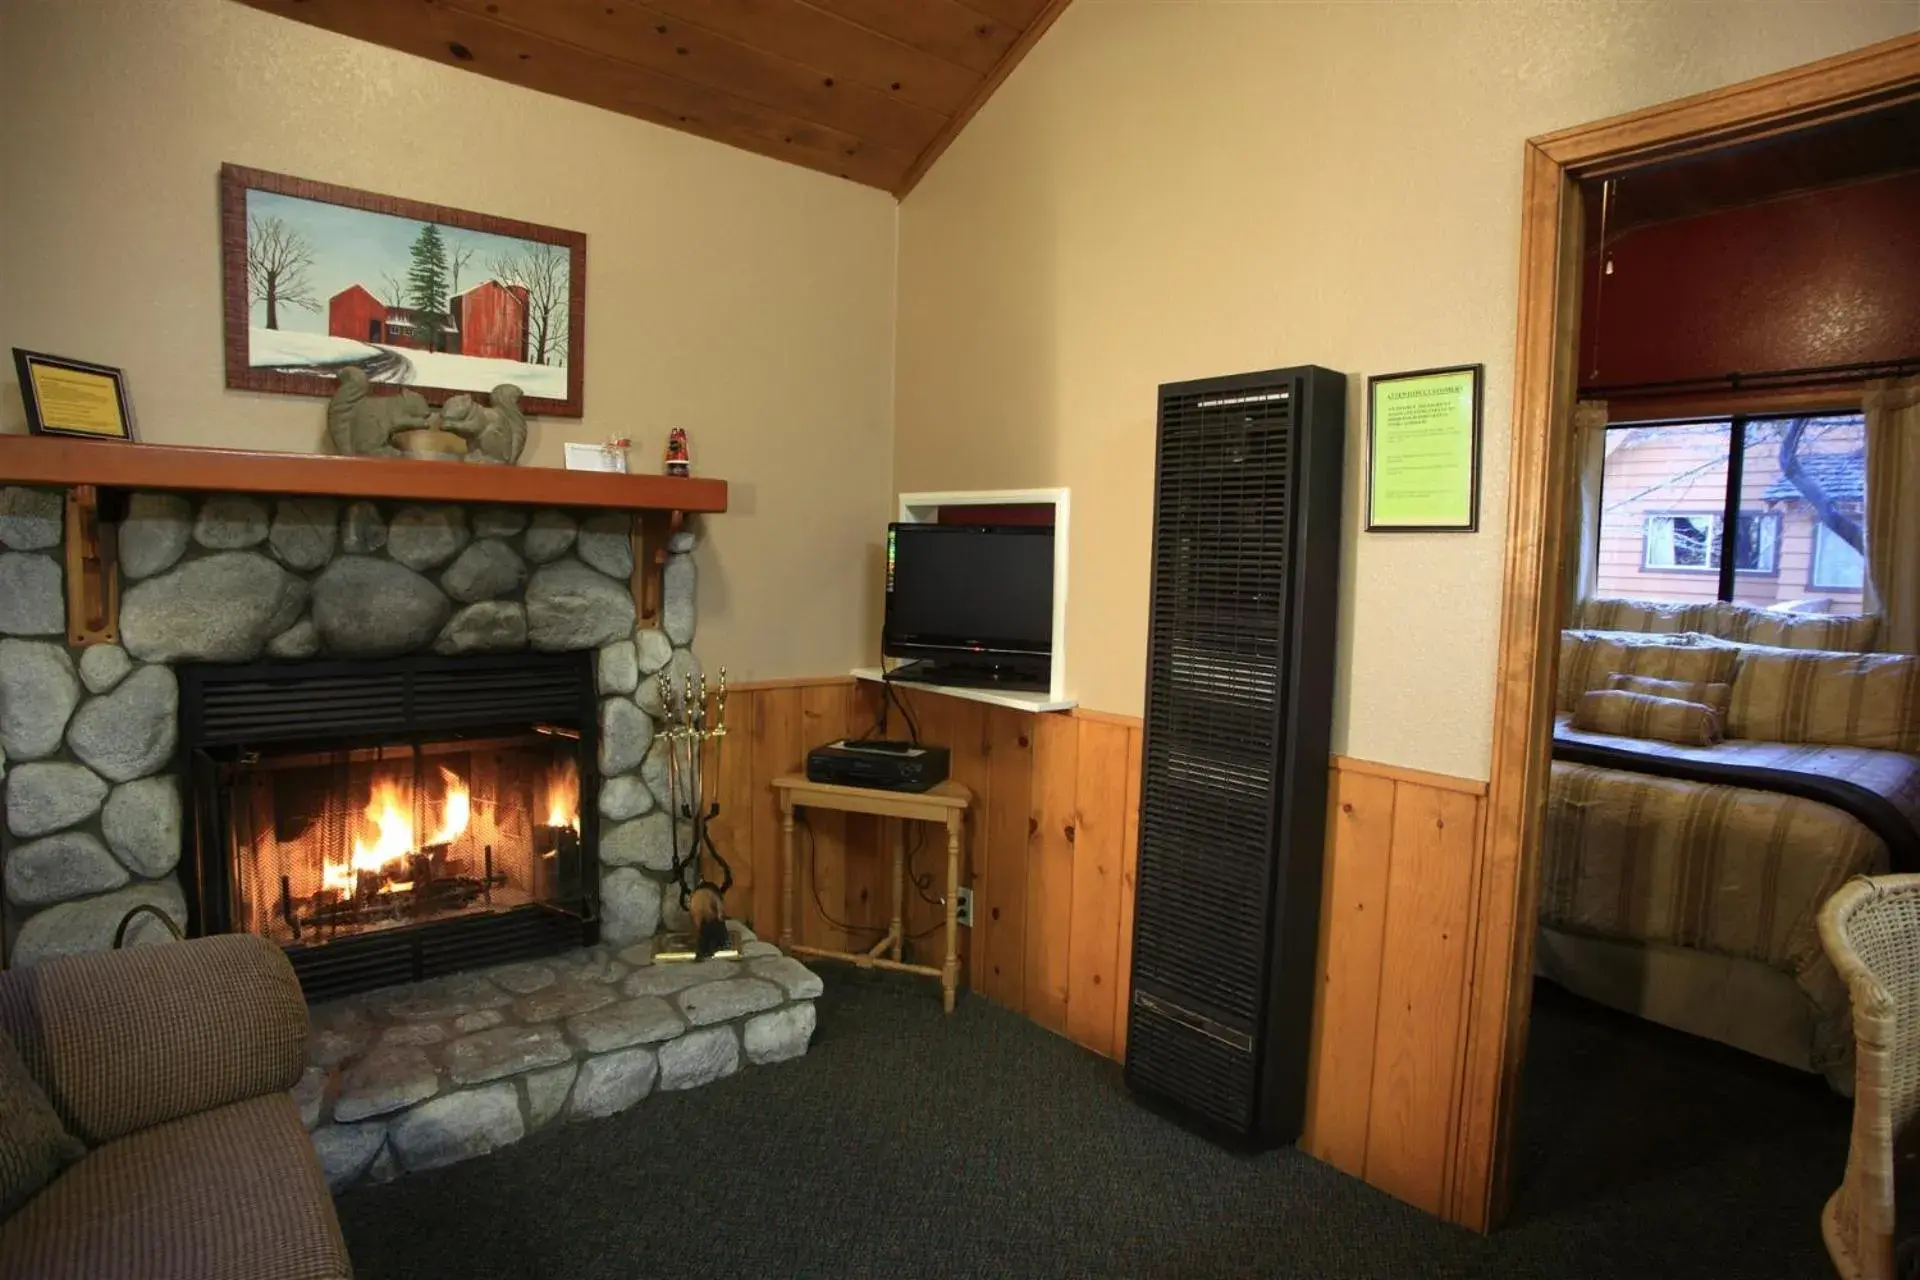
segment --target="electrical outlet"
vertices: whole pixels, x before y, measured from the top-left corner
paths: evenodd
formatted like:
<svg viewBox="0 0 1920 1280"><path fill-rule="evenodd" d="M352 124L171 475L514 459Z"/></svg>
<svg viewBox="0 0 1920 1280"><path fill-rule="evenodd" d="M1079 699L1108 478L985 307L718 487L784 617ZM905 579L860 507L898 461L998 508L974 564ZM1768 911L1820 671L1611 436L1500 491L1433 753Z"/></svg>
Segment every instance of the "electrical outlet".
<svg viewBox="0 0 1920 1280"><path fill-rule="evenodd" d="M973 920L974 891L970 888L959 888L958 893L956 915L958 924L964 927L972 927Z"/></svg>

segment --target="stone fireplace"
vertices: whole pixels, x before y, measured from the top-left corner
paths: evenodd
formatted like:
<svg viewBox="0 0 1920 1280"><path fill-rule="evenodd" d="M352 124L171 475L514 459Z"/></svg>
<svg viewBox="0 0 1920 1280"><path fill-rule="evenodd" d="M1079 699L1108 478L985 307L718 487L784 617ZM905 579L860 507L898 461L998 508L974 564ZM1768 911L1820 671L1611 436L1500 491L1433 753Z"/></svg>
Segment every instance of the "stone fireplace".
<svg viewBox="0 0 1920 1280"><path fill-rule="evenodd" d="M218 765L220 752L378 751L393 745L435 750L419 726L350 723L380 697L442 698L440 728L522 739L563 723L592 749L582 761L597 830L597 906L601 936L618 946L649 938L677 911L677 896L665 893L674 832L660 801L667 779L665 748L652 740L661 671L678 684L701 670L694 653L693 534L676 533L666 564L658 627L636 628L630 519L626 513L133 492L119 529L120 645L67 646L60 491L0 488L0 747L7 776L6 914L9 964L104 948L128 909L148 902L192 932L245 926L207 897L205 879L180 862L190 816L197 834L209 816L181 788L196 767ZM496 716L459 664L474 672L507 670L514 688L556 663L591 671L591 692L564 696L566 715L520 706ZM263 727L197 697L292 684L282 724ZM415 820L430 823L442 796L437 766L424 770ZM190 706L219 741L182 743L182 679ZM293 786L298 770L260 767L255 786ZM379 685L408 660L417 663L403 694ZM136 941L163 936L156 920L131 926ZM251 663L268 674L250 684L236 668ZM384 770L362 766L356 787Z"/></svg>
<svg viewBox="0 0 1920 1280"><path fill-rule="evenodd" d="M126 946L167 941L158 913L189 934L249 929L285 947L313 1007L312 1065L297 1095L331 1186L433 1166L495 1148L557 1119L608 1115L660 1089L685 1088L806 1051L819 979L736 924L742 959L653 964L654 934L687 926L669 872L686 824L672 821L659 685L696 679L693 533L676 529L667 541L656 625L636 626L631 515L620 511L134 491L118 521L119 643L69 646L62 490L0 486L0 778L4 778L4 924L10 966L110 948L124 923Z"/></svg>

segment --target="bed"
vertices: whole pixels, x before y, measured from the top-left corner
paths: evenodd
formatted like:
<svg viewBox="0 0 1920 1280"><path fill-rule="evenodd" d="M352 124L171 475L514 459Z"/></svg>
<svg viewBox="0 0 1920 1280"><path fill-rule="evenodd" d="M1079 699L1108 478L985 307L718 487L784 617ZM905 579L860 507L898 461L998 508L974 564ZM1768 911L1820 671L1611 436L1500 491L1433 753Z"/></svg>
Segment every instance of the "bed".
<svg viewBox="0 0 1920 1280"><path fill-rule="evenodd" d="M1819 946L1816 919L1821 904L1852 876L1920 869L1920 664L1912 657L1756 646L1696 632L1650 635L1571 630L1563 636L1562 679L1544 835L1536 970L1587 998L1802 1069L1822 1073L1838 1089L1850 1093L1852 1041L1847 992ZM1732 693L1724 709L1727 738L1713 745L1688 745L1574 727L1573 706L1622 670L1725 683Z"/></svg>

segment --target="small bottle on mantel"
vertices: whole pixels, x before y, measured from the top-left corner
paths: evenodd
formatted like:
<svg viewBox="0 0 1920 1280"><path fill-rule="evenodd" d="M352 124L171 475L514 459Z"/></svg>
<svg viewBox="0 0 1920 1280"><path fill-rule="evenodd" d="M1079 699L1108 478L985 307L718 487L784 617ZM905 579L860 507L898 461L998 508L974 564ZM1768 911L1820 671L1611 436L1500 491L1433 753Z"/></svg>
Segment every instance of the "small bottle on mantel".
<svg viewBox="0 0 1920 1280"><path fill-rule="evenodd" d="M684 428L675 427L670 429L665 452L664 473L672 477L688 477L691 473L691 467L687 433Z"/></svg>

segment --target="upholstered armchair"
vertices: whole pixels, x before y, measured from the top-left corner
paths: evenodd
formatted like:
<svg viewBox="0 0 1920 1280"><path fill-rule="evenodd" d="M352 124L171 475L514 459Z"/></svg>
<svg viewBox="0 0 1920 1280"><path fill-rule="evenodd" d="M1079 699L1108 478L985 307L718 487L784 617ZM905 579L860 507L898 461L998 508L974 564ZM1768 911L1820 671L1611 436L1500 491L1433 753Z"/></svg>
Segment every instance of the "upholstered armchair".
<svg viewBox="0 0 1920 1280"><path fill-rule="evenodd" d="M280 949L254 935L232 934L50 961L0 974L0 1027L73 1142L66 1142L62 1170L0 1226L0 1279L79 1280L246 1277L250 1280L343 1280L351 1271L328 1189L290 1090L304 1070L308 1027L306 1007L291 967Z"/></svg>

